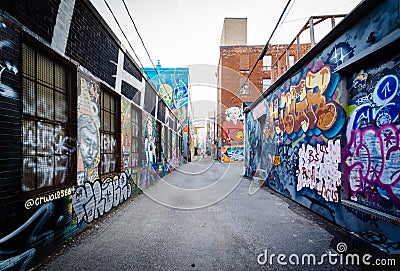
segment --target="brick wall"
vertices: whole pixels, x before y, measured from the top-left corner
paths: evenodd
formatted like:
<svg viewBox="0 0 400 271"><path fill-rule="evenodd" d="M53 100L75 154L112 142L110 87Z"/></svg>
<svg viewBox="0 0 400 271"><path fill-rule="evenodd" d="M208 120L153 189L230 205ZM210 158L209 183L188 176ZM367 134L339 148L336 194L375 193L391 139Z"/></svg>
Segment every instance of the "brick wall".
<svg viewBox="0 0 400 271"><path fill-rule="evenodd" d="M20 63L20 32L12 22L0 14L0 68L1 72L0 79L0 151L0 216L1 219L0 236L2 236L16 224L16 220L19 216L16 215L20 207L21 165L21 114L20 109L21 105L20 74L21 70Z"/></svg>
<svg viewBox="0 0 400 271"><path fill-rule="evenodd" d="M22 24L32 31L37 34L49 43L51 43L59 5L62 0L28 0L30 1L22 0L0 0L0 8L6 11L10 14Z"/></svg>
<svg viewBox="0 0 400 271"><path fill-rule="evenodd" d="M111 87L115 87L115 77L112 76L117 74L117 66L113 63L118 63L118 45L115 43L110 34L105 31L101 23L93 14L84 2L85 1L76 1L73 15L65 54L77 61L84 67L104 81L108 83Z"/></svg>

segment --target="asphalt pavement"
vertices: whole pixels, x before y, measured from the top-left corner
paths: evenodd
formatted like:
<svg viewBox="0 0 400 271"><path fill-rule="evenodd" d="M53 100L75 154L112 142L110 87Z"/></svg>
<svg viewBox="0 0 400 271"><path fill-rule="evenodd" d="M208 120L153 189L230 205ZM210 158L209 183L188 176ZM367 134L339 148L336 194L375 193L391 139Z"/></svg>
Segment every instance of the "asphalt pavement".
<svg viewBox="0 0 400 271"><path fill-rule="evenodd" d="M60 252L54 253L49 260L36 269L41 270L195 270L365 270L352 264L341 264L338 252L338 244L347 245L348 233L333 225L304 208L267 188L259 188L246 178L242 178L243 164L223 164L210 158L197 157L193 162L184 165L156 183L141 194L134 196L128 201L97 221L87 230L78 236ZM313 254L316 260L313 264Z"/></svg>

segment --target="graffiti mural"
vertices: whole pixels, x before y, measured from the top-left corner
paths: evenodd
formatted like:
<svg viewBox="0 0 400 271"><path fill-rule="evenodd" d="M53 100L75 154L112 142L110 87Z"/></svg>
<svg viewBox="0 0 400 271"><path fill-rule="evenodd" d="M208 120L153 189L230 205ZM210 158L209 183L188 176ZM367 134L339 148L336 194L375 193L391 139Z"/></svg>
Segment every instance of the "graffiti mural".
<svg viewBox="0 0 400 271"><path fill-rule="evenodd" d="M333 141L329 140L327 145L318 143L314 146L308 144L302 143L298 153L299 161L298 167L299 169L297 187L297 191L301 190L305 187L316 190L318 194L322 196L324 200L328 201L339 202L339 194L338 190L342 184L341 179L341 173L339 170L339 166L341 161L340 144L340 140Z"/></svg>
<svg viewBox="0 0 400 271"><path fill-rule="evenodd" d="M285 145L286 144L281 144L276 147L276 151L273 156L269 155L269 164L271 164L271 170L267 172L267 178L266 183L271 187L285 195L291 197L295 196L297 177L298 173L299 147L297 146L292 146L291 144Z"/></svg>
<svg viewBox="0 0 400 271"><path fill-rule="evenodd" d="M244 149L242 145L237 146L233 145L229 145L231 146L222 146L221 148L221 152L222 156L221 158L222 162L236 162L243 161L244 159Z"/></svg>
<svg viewBox="0 0 400 271"><path fill-rule="evenodd" d="M400 159L400 128L399 124L400 110L400 93L399 89L400 63L400 57L396 57L383 65L369 69L365 69L353 75L350 85L349 118L346 134L348 144L343 150L343 156L346 182L350 199L396 215L400 215L400 170L398 166Z"/></svg>
<svg viewBox="0 0 400 271"><path fill-rule="evenodd" d="M63 236L63 230L71 221L71 213L65 207L65 203L69 201L72 196L68 196L68 198L46 203L37 208L31 216L20 226L12 232L0 239L0 270L26 270L31 262L36 258L43 256L46 250L51 248L53 242Z"/></svg>
<svg viewBox="0 0 400 271"><path fill-rule="evenodd" d="M131 110L131 106L130 102L125 100L126 99L122 99L121 102L121 133L122 149L123 169L127 169L131 167L132 165L131 149L132 133L132 125Z"/></svg>
<svg viewBox="0 0 400 271"><path fill-rule="evenodd" d="M177 145L177 136L175 132L172 132L172 156L169 162L169 169L172 170L173 170L179 166L179 158L178 160L179 155Z"/></svg>
<svg viewBox="0 0 400 271"><path fill-rule="evenodd" d="M78 100L78 140L77 144L78 150L78 176L84 176L84 178L80 180L93 182L99 178L98 171L98 167L100 160L100 134L99 99L100 93L99 86L94 82L80 76L80 84ZM79 181L77 185L83 185Z"/></svg>
<svg viewBox="0 0 400 271"><path fill-rule="evenodd" d="M335 45L331 51L328 56L329 63L330 63L336 67L341 64L342 64L347 60L354 56L354 51L355 47L351 47L349 43L347 42L339 42L339 43Z"/></svg>
<svg viewBox="0 0 400 271"><path fill-rule="evenodd" d="M131 175L130 171L124 171L119 176L109 177L101 182L97 179L94 183L87 182L82 185L77 187L72 199L72 205L77 218L77 222L80 223L83 221L89 223L109 212L114 207L116 207L128 199L131 195L132 189L130 181Z"/></svg>
<svg viewBox="0 0 400 271"><path fill-rule="evenodd" d="M223 122L222 126L223 130L222 135L222 140L223 144L228 143L243 143L243 126L244 128L243 121L243 116L242 111L243 110L238 107L231 107L225 110L226 117L226 121Z"/></svg>
<svg viewBox="0 0 400 271"><path fill-rule="evenodd" d="M155 119L153 118L149 115L143 112L143 118L142 118L144 122L143 125L142 135L144 140L144 150L145 164L157 168L157 151L159 151L156 147L156 141L158 137L158 133Z"/></svg>
<svg viewBox="0 0 400 271"><path fill-rule="evenodd" d="M14 37L15 30L8 26L8 24L4 18L0 16L0 37L2 37L0 40L0 50L2 57L0 61L0 96L10 99L15 99L20 98L18 94L14 87L15 87L15 83L18 79L18 75L19 71L18 66L19 62L17 58L13 57L13 54L18 55L10 52L17 52L21 49L17 48L18 40L9 39ZM19 37L16 34L15 37Z"/></svg>
<svg viewBox="0 0 400 271"><path fill-rule="evenodd" d="M189 96L188 92L189 82L189 68L162 68L159 62L155 69L151 68L144 68L143 70L148 76L156 88L162 98L177 117L179 121L186 122L188 112Z"/></svg>
<svg viewBox="0 0 400 271"><path fill-rule="evenodd" d="M303 138L303 137L320 136L327 138L332 138L338 134L344 123L344 112L338 101L340 94L340 90L338 86L339 77L338 74L332 74L330 66L325 65L320 61L314 64L306 73L305 78L301 78L298 84L294 85L289 84L285 84L282 91L273 95L271 100L268 101L267 108L268 118L265 132L266 140L279 144Z"/></svg>
<svg viewBox="0 0 400 271"><path fill-rule="evenodd" d="M260 159L260 145L262 144L259 127L258 121L253 118L253 113L249 112L247 116L246 127L246 152L245 159L246 173L245 171L246 176L251 177L255 174L259 165Z"/></svg>

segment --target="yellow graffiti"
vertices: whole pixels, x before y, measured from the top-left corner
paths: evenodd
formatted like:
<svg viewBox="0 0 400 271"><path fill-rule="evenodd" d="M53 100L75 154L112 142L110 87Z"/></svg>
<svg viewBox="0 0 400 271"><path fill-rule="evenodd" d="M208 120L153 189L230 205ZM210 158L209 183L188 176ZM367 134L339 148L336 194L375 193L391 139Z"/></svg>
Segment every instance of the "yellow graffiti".
<svg viewBox="0 0 400 271"><path fill-rule="evenodd" d="M323 131L329 130L335 123L338 116L338 106L335 101L327 102L324 94L331 80L330 66L324 66L321 70L315 73L308 72L305 79L301 80L299 84L295 86L291 86L289 91L285 93L281 93L278 98L271 101L268 106L267 111L269 115L265 131L266 139L272 138L276 135L281 136L284 134L290 135L294 133L298 133L301 129L302 133L306 132L311 129L317 128Z"/></svg>

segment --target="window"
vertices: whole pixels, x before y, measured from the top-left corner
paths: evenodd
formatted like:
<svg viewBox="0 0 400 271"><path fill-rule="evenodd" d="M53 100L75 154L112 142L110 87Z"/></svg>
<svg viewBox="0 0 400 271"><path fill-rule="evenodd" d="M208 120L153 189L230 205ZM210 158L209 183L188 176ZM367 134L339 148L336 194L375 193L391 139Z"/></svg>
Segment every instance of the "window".
<svg viewBox="0 0 400 271"><path fill-rule="evenodd" d="M263 70L271 70L272 62L272 56L270 55L265 55L263 58Z"/></svg>
<svg viewBox="0 0 400 271"><path fill-rule="evenodd" d="M295 61L295 60L294 56L290 55L289 58L289 67L288 68L292 67L294 65Z"/></svg>
<svg viewBox="0 0 400 271"><path fill-rule="evenodd" d="M271 84L271 79L264 79L262 80L263 88L263 92L266 91Z"/></svg>
<svg viewBox="0 0 400 271"><path fill-rule="evenodd" d="M26 44L22 45L22 85L23 93L22 98L23 102L22 131L23 136L22 157L23 162L22 191L26 192L38 190L42 188L65 185L69 179L69 166L73 149L69 144L71 136L70 132L70 92L69 71L66 65L52 59L46 55Z"/></svg>
<svg viewBox="0 0 400 271"><path fill-rule="evenodd" d="M132 111L131 115L132 119L132 132L131 147L132 163L132 167L137 167L139 164L139 131L141 126L138 121L141 121L140 114L141 116L141 111L132 106Z"/></svg>
<svg viewBox="0 0 400 271"><path fill-rule="evenodd" d="M238 61L240 61L239 65L240 65L239 69L242 71L248 71L249 69L249 55L240 55L240 60Z"/></svg>
<svg viewBox="0 0 400 271"><path fill-rule="evenodd" d="M118 116L121 114L117 114L117 100L115 96L111 95L109 91L107 91L103 88L101 92L101 101L100 99L101 107L100 115L101 117L100 133L101 141L101 174L115 173L119 171L119 157L118 136L119 134L117 130L119 126L119 121Z"/></svg>

